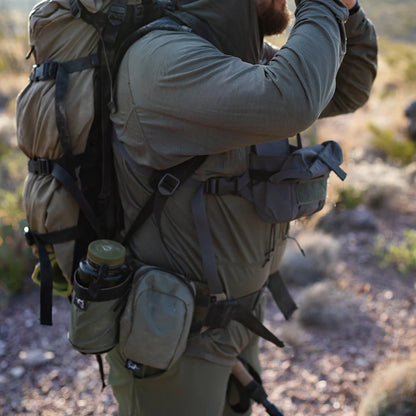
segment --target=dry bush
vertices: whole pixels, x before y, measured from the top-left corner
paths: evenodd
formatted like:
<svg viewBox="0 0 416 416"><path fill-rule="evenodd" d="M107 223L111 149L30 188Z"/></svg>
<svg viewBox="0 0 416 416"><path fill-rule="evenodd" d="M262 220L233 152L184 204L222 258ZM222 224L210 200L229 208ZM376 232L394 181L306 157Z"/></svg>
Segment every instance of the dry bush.
<svg viewBox="0 0 416 416"><path fill-rule="evenodd" d="M330 277L334 269L334 265L340 258L340 245L338 241L332 237L319 231L305 232L296 237L307 256L303 256L298 247L294 244L289 243L281 263L280 268L282 275L287 283L302 286L312 284L325 278Z"/></svg>
<svg viewBox="0 0 416 416"><path fill-rule="evenodd" d="M383 371L377 371L373 376L367 392L362 401L359 407L358 416L414 416L416 413L416 355L405 361L392 364Z"/></svg>
<svg viewBox="0 0 416 416"><path fill-rule="evenodd" d="M359 304L357 299L351 297L345 292L341 290L332 282L328 281L319 282L310 287L305 290L299 303L299 309L295 316L297 321L304 326L311 326L332 329L360 320L359 314L361 314Z"/></svg>

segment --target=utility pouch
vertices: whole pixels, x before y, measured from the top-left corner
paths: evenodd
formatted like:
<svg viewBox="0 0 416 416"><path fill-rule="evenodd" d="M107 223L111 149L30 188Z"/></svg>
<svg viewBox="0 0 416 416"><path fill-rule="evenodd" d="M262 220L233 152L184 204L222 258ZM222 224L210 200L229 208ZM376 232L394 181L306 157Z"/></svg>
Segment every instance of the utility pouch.
<svg viewBox="0 0 416 416"><path fill-rule="evenodd" d="M326 141L321 144L298 148L286 156L276 156L252 154L250 161L250 175L252 179L252 198L258 214L263 221L271 223L291 221L301 217L308 216L322 209L325 203L327 191L327 182L330 171L334 171L341 180L345 180L346 174L340 167L342 160L342 150L339 144L334 141Z"/></svg>
<svg viewBox="0 0 416 416"><path fill-rule="evenodd" d="M152 266L143 266L134 273L132 290L128 298L126 307L122 315L120 325L120 350L126 361L126 367L134 370L144 365L158 369L165 370L172 366L181 356L185 350L194 314L195 292L194 284L182 275L172 273Z"/></svg>
<svg viewBox="0 0 416 416"><path fill-rule="evenodd" d="M132 274L129 267L124 262L124 248L118 243L108 240L96 240L90 244L87 259L81 261L79 266L74 275L74 291L72 296L71 313L68 338L73 347L81 353L90 354L97 354L108 352L118 344L120 317L125 305L132 280ZM108 258L100 258L101 253L105 254Z"/></svg>

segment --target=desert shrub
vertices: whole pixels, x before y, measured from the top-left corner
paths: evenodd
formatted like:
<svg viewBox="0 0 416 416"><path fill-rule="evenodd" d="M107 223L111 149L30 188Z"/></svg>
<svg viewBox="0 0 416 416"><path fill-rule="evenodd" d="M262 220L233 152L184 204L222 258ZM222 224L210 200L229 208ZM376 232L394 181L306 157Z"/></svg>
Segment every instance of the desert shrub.
<svg viewBox="0 0 416 416"><path fill-rule="evenodd" d="M392 364L383 371L376 372L373 376L367 392L360 404L358 414L360 416L414 416L416 413L416 359L412 358L407 361Z"/></svg>
<svg viewBox="0 0 416 416"><path fill-rule="evenodd" d="M325 278L330 276L336 262L339 258L340 248L338 241L329 235L318 231L310 233L303 233L297 237L306 255L303 256L296 244L289 242L281 263L280 268L282 275L287 283L302 286L310 285Z"/></svg>
<svg viewBox="0 0 416 416"><path fill-rule="evenodd" d="M360 309L358 303L344 292L337 287L332 281L323 281L315 284L307 288L303 293L299 304L299 308L296 315L296 320L304 326L312 327L331 328L335 328L350 323L354 322Z"/></svg>
<svg viewBox="0 0 416 416"><path fill-rule="evenodd" d="M14 293L19 292L22 288L29 268L33 261L31 251L27 246L23 237L23 230L26 224L26 220L22 220L15 224L8 224L0 217L0 268L1 272L0 279L0 287L5 291Z"/></svg>
<svg viewBox="0 0 416 416"><path fill-rule="evenodd" d="M409 140L403 140L396 138L396 137L393 131L386 129L382 129L370 123L369 128L373 135L372 142L372 146L383 154L388 159L404 165L410 164L416 158L416 145Z"/></svg>
<svg viewBox="0 0 416 416"><path fill-rule="evenodd" d="M416 270L416 230L408 229L403 231L403 241L399 242L392 242L388 243L382 236L379 236L375 244L373 251L375 256L381 259L380 263L380 267L386 267L392 264L400 273L405 274L413 270Z"/></svg>
<svg viewBox="0 0 416 416"><path fill-rule="evenodd" d="M22 190L27 160L23 155L10 145L0 141L4 145L0 147L0 263L0 288L9 292L16 292L21 290L27 272L32 264L31 250L27 246L24 238L23 229L26 223L22 200Z"/></svg>
<svg viewBox="0 0 416 416"><path fill-rule="evenodd" d="M349 209L353 209L359 206L363 202L364 196L364 192L358 189L353 185L349 185L339 190L338 197L336 204L337 208Z"/></svg>

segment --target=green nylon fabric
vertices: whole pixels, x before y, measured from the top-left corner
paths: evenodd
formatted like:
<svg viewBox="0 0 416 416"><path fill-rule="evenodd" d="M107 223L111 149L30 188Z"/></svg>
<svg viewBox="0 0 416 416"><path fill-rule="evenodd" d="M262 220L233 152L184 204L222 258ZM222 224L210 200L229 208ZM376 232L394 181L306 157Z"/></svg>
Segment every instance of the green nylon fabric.
<svg viewBox="0 0 416 416"><path fill-rule="evenodd" d="M248 146L290 136L305 129L325 111L330 115L353 111L366 101L376 72L376 38L374 29L361 10L344 25L349 11L337 0L303 0L299 2L294 27L285 46L275 54L268 65L252 64L260 58L261 48L254 0L183 0L179 3L188 11L205 20L212 28L219 39L227 41L235 51L232 56L223 54L205 40L193 34L157 30L147 35L129 49L122 62L117 83L118 110L112 117L118 137L131 157L139 164L158 169L166 169L199 154L210 155L194 176L199 179L215 176L231 176L240 174L248 168ZM258 216L252 203L234 195L205 195L205 202L220 278L229 297L235 298L249 294L261 288L270 273L276 270L284 250L287 224L267 225ZM153 221L148 221L132 239L129 249L138 266L143 263L182 272L196 280L204 280L199 247L191 211L191 201L196 189L192 184L184 184L167 202L160 220L165 246ZM239 324L231 323L227 329L211 330L189 341L186 353L228 366L243 347L250 342L252 334ZM148 178L127 165L116 149L116 167L127 228L149 196Z"/></svg>

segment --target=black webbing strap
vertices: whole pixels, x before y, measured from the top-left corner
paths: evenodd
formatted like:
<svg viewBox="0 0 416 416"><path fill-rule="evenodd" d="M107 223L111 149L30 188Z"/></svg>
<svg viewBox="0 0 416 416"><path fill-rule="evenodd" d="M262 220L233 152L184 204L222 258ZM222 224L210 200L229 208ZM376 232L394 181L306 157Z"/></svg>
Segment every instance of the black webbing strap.
<svg viewBox="0 0 416 416"><path fill-rule="evenodd" d="M107 23L104 27L103 36L104 43L111 48L115 45L122 24L125 20L127 15L127 0L112 0L107 14ZM112 54L116 51L111 51Z"/></svg>
<svg viewBox="0 0 416 416"><path fill-rule="evenodd" d="M77 203L87 220L98 236L103 236L103 231L101 226L94 211L82 192L77 183L69 173L60 165L60 161L43 158L38 158L28 160L28 170L32 173L42 175L51 175L60 182L71 195Z"/></svg>
<svg viewBox="0 0 416 416"><path fill-rule="evenodd" d="M51 175L58 180L71 195L77 203L81 210L84 215L96 233L98 237L103 236L103 231L101 226L94 211L82 192L77 183L64 168L57 163L54 163Z"/></svg>
<svg viewBox="0 0 416 416"><path fill-rule="evenodd" d="M263 325L259 319L247 308L239 303L238 300L226 300L224 301L219 301L210 305L207 316L204 322L205 326L213 328L225 328L231 320L237 321L255 334L281 348L285 346L285 344Z"/></svg>
<svg viewBox="0 0 416 416"><path fill-rule="evenodd" d="M95 27L97 31L102 32L103 28L107 21L107 15L101 11L94 13L89 12L85 7L79 0L70 0L70 6L71 14L76 18L80 18L86 22L86 23L90 24Z"/></svg>
<svg viewBox="0 0 416 416"><path fill-rule="evenodd" d="M40 323L43 325L52 325L53 272L46 246L78 239L79 231L76 226L48 233L38 233L30 230L26 231L25 236L29 245L37 244L38 254L41 273L40 290Z"/></svg>
<svg viewBox="0 0 416 416"><path fill-rule="evenodd" d="M261 337L279 347L284 347L284 343L265 327L257 317L255 317L251 310L239 303L238 299L234 300L225 300L226 298L218 273L213 243L209 228L209 224L204 201L204 186L202 183L192 199L192 211L200 248L202 258L203 272L209 288L211 304L208 308L208 312L202 326L214 328L222 328L228 325L231 319L240 323L255 334ZM278 276L272 276L269 282L269 288L273 289L273 297L278 301L278 305L287 320L296 308L295 304L281 279L279 280ZM280 294L278 290L284 290Z"/></svg>
<svg viewBox="0 0 416 416"><path fill-rule="evenodd" d="M289 292L283 280L279 271L278 271L269 276L267 284L268 288L270 291L276 304L279 308L287 321L292 315L297 308L296 304Z"/></svg>
<svg viewBox="0 0 416 416"><path fill-rule="evenodd" d="M62 146L64 163L63 164L65 168L71 176L75 177L74 164L72 152L72 146L69 126L66 108L66 100L69 77L69 74L98 66L98 59L97 55L91 55L91 56L80 58L76 60L63 63L59 65L56 76L55 103L56 122L59 138Z"/></svg>
<svg viewBox="0 0 416 416"><path fill-rule="evenodd" d="M62 147L63 155L63 165L70 175L74 177L74 165L70 132L66 110L66 98L69 78L69 74L97 67L99 64L98 56L95 54L69 61L63 62L49 61L36 66L29 77L32 82L37 82L55 78L55 109L56 123L59 139Z"/></svg>
<svg viewBox="0 0 416 416"><path fill-rule="evenodd" d="M198 188L192 200L192 211L202 258L203 273L209 286L210 295L214 297L213 301L215 301L218 295L219 300L225 300L225 295L224 290L218 274L213 243L209 227L208 219L205 206L204 195L204 184L201 184Z"/></svg>
<svg viewBox="0 0 416 416"><path fill-rule="evenodd" d="M101 354L95 354L97 362L99 369L100 376L102 384L102 390L104 390L106 386L105 379L104 366L102 356Z"/></svg>
<svg viewBox="0 0 416 416"><path fill-rule="evenodd" d="M153 171L152 177L150 181L154 191L136 217L123 239L123 244L127 245L133 235L153 213L160 230L160 221L162 212L168 199L195 171L206 159L207 155L199 155L187 160L184 162L169 169L161 171ZM130 156L126 157L127 153L121 143L118 139L115 131L112 138L116 141L116 145L125 161L135 169L139 166Z"/></svg>
<svg viewBox="0 0 416 416"><path fill-rule="evenodd" d="M73 60L63 62L51 61L47 61L41 64L34 66L30 75L30 81L35 82L41 81L45 80L56 79L59 68L64 68L65 72L70 73L78 72L96 67L99 65L98 56L96 53L91 55Z"/></svg>
<svg viewBox="0 0 416 416"><path fill-rule="evenodd" d="M246 394L259 404L263 405L267 413L271 416L284 416L282 412L273 404L268 400L268 396L262 385L253 379L249 384L244 387Z"/></svg>
<svg viewBox="0 0 416 416"><path fill-rule="evenodd" d="M40 323L43 325L52 325L52 309L53 287L53 272L48 253L44 244L37 238L36 234L32 234L34 239L38 250L38 254L41 271L40 299Z"/></svg>

